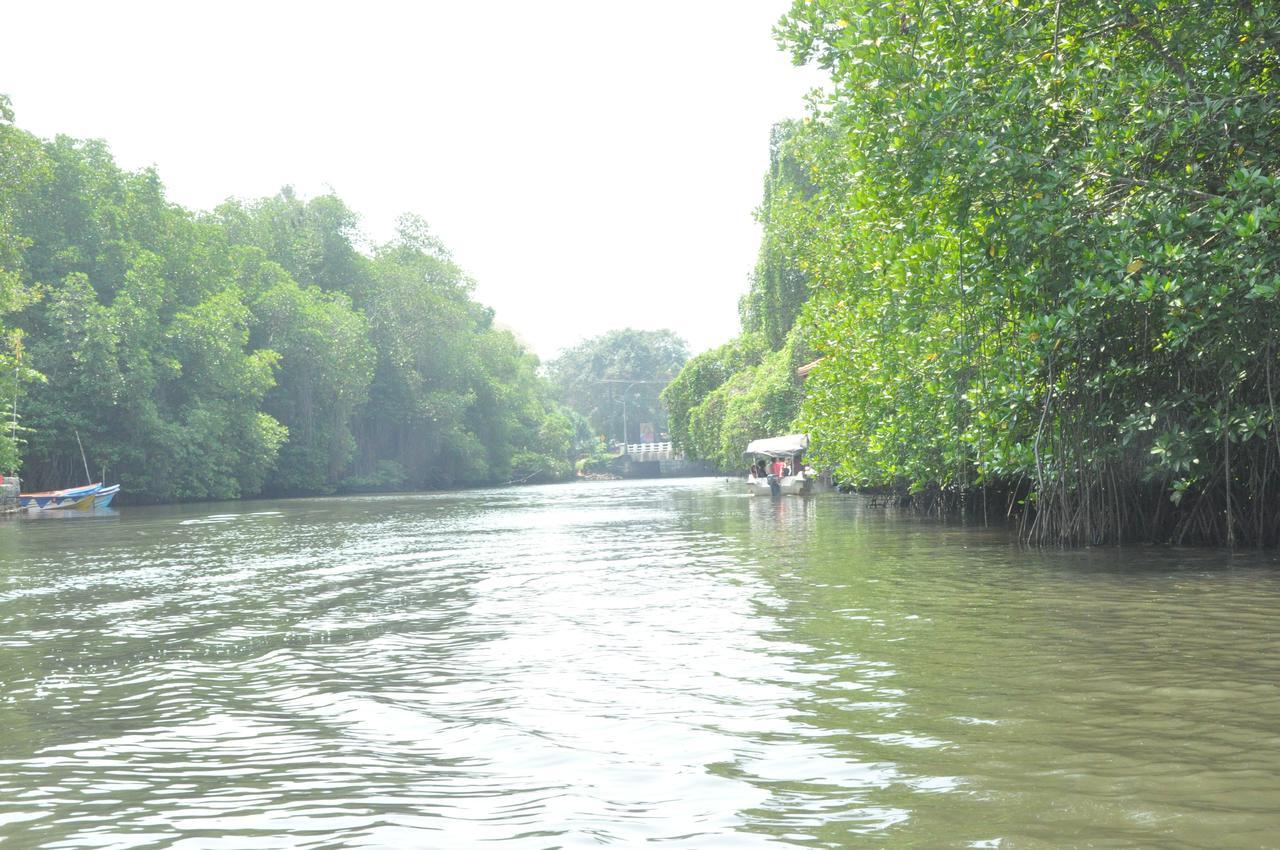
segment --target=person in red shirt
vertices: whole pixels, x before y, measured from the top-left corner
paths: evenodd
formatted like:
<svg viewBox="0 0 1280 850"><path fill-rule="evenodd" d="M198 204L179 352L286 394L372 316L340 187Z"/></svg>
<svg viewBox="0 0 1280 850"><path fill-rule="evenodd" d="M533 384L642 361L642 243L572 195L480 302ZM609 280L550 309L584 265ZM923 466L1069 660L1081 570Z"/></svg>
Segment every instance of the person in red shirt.
<svg viewBox="0 0 1280 850"><path fill-rule="evenodd" d="M780 478L783 474L784 464L781 458L775 458L770 466L770 473Z"/></svg>

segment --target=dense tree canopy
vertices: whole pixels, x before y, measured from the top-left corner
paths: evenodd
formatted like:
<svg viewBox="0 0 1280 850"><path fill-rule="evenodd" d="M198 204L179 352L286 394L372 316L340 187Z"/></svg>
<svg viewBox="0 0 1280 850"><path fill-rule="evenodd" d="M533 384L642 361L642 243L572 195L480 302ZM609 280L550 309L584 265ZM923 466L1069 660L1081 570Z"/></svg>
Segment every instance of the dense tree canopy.
<svg viewBox="0 0 1280 850"><path fill-rule="evenodd" d="M491 311L471 300L471 283L421 221L406 218L397 237L367 254L358 249L357 217L335 196L303 201L289 191L254 203L229 202L208 214L194 214L168 202L156 173L121 171L103 143L64 138L43 142L13 126L6 101L0 100L0 320L7 323L0 355L0 392L11 401L17 380L22 430L16 447L7 428L0 438L0 467L15 469L20 453L29 486L68 486L84 477L78 445L82 440L97 478L103 467L133 501L232 498L259 493L324 493L343 488L418 488L557 478L569 472L571 426L537 372L537 361L507 332L493 327Z"/></svg>
<svg viewBox="0 0 1280 850"><path fill-rule="evenodd" d="M21 384L39 377L30 367L30 358L25 356L22 331L6 325L6 316L35 298L35 293L23 286L23 253L29 242L18 229L16 218L17 203L46 173L47 163L36 140L13 126L14 116L8 98L0 93L0 402L13 402ZM9 408L4 419L7 427L0 428L0 472L15 470L20 465L16 423ZM0 404L0 410L12 406Z"/></svg>
<svg viewBox="0 0 1280 850"><path fill-rule="evenodd" d="M742 298L739 307L742 328L745 333L762 335L772 351L784 346L807 298L809 277L793 258L785 229L779 225L787 220L792 205L799 200L810 198L819 189L811 182L811 175L793 152L794 140L805 132L805 126L797 122L785 122L774 127L770 139L770 166L764 182L763 201L756 215L764 229L756 266L752 273L748 292Z"/></svg>
<svg viewBox="0 0 1280 850"><path fill-rule="evenodd" d="M681 368L688 356L686 343L669 330L645 331L622 329L591 339L565 351L548 365L549 376L566 404L586 418L595 433L609 440L640 442L642 424L652 424L656 432L666 432L668 428L667 410L660 397L662 389Z"/></svg>
<svg viewBox="0 0 1280 850"><path fill-rule="evenodd" d="M998 487L1030 505L1028 531L1035 539L1085 542L1129 538L1263 543L1280 540L1280 433L1274 404L1280 258L1274 234L1280 221L1277 74L1280 10L1265 2L1083 2L1072 0L868 3L857 0L798 0L778 30L798 61L814 61L831 72L834 91L791 148L817 190L795 200L773 227L813 286L804 321L824 358L810 379L804 417L818 456L849 481L955 492Z"/></svg>

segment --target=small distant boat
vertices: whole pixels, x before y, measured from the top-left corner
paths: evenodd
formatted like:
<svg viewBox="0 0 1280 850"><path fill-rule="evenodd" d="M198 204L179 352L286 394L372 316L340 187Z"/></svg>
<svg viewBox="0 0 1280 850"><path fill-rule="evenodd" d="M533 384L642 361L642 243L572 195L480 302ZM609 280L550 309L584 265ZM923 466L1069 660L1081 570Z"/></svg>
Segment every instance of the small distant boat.
<svg viewBox="0 0 1280 850"><path fill-rule="evenodd" d="M19 493L19 507L31 511L66 510L87 510L97 507L106 507L120 490L119 484L106 488L100 482L79 487L35 493Z"/></svg>
<svg viewBox="0 0 1280 850"><path fill-rule="evenodd" d="M752 461L752 465L746 481L747 490L750 495L808 495L812 489L812 479L806 474L802 461L803 454L808 449L808 438L806 434L795 434L752 441L744 452L744 456ZM784 474L778 475L768 472L769 464L781 460Z"/></svg>

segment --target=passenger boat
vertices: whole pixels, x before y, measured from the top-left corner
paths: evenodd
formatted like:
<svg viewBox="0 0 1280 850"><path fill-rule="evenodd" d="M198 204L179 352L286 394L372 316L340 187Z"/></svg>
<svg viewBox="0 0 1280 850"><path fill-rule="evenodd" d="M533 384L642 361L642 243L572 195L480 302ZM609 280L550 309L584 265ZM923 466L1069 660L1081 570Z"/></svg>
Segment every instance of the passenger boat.
<svg viewBox="0 0 1280 850"><path fill-rule="evenodd" d="M70 509L91 509L97 505L97 497L104 490L100 482L79 487L36 493L19 493L19 507L31 511ZM111 490L102 506L107 505L119 489L117 484Z"/></svg>
<svg viewBox="0 0 1280 850"><path fill-rule="evenodd" d="M746 480L747 492L752 495L808 495L812 489L812 480L807 474L803 465L803 455L808 447L808 437L804 433L751 441L743 455L751 461L751 469ZM782 475L774 475L767 472L768 465L780 459L785 467Z"/></svg>

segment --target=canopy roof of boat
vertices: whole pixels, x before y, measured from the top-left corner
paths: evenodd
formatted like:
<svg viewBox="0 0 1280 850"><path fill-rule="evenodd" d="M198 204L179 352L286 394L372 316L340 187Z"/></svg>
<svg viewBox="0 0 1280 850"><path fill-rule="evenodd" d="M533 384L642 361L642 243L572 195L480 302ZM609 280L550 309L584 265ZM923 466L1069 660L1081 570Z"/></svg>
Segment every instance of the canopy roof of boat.
<svg viewBox="0 0 1280 850"><path fill-rule="evenodd" d="M752 441L745 450L744 456L786 457L795 455L804 451L808 448L809 440L807 434L794 434Z"/></svg>

